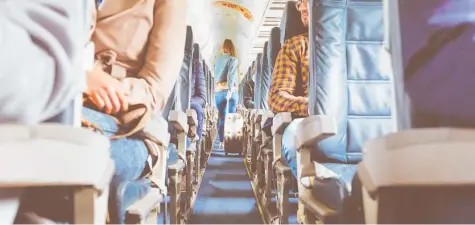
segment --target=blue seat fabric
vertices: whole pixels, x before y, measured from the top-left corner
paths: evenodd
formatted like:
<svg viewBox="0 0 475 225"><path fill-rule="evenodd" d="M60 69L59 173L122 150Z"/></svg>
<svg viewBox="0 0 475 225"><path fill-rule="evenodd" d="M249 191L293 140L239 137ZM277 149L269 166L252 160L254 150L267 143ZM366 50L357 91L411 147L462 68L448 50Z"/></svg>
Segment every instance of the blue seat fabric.
<svg viewBox="0 0 475 225"><path fill-rule="evenodd" d="M312 192L320 202L333 209L339 210L344 200L351 192L351 182L356 170L355 166L362 158L362 146L366 141L386 134L394 130L391 114L392 96L392 88L389 74L382 74L379 69L380 61L380 53L383 42L383 13L381 0L310 0L309 35L310 46L309 106L311 115L330 115L335 118L337 126L337 134L316 144L312 153L312 160L319 163L336 174L334 178L323 179L316 176L313 183ZM295 155L296 147L293 140L296 135L296 127L299 122L293 121L284 133L283 148L283 157L295 176L297 172Z"/></svg>
<svg viewBox="0 0 475 225"><path fill-rule="evenodd" d="M309 26L310 54L309 105L311 115L331 115L335 118L337 125L337 134L316 144L311 158L336 173L339 182L350 192L350 186L355 170L355 164L362 159L362 146L367 141L394 131L394 124L391 117L392 97L392 85L389 74L385 74L380 71L380 54L383 43L383 37L384 28L382 4L382 0L310 0L310 22ZM344 188L331 188L332 182L327 182L328 187L323 184L321 179L317 176L314 181L313 192L317 199L328 206L337 209L348 195L341 192Z"/></svg>
<svg viewBox="0 0 475 225"><path fill-rule="evenodd" d="M256 72L254 84L254 101L255 107L256 109L260 109L261 103L260 105L261 99L261 84L262 64L262 59L263 55L262 53L258 53L255 60L256 64Z"/></svg>

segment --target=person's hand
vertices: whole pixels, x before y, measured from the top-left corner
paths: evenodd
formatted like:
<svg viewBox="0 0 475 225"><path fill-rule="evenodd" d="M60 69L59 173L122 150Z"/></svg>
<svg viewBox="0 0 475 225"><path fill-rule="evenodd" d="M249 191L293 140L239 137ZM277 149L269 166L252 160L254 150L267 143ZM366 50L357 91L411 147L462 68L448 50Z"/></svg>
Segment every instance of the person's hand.
<svg viewBox="0 0 475 225"><path fill-rule="evenodd" d="M105 72L100 69L96 68L89 72L87 76L87 91L86 93L90 96L92 101L98 108L103 110L107 114L114 114L120 111L128 111L128 102L126 97L129 93L122 83Z"/></svg>

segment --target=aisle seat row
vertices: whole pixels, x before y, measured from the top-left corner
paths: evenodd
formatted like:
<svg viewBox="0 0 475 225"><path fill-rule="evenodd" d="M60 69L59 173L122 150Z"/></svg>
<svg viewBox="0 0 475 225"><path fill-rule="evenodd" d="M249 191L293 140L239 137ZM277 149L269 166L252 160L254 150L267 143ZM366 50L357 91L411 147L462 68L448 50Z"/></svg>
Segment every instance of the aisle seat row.
<svg viewBox="0 0 475 225"><path fill-rule="evenodd" d="M472 168L461 159L460 165L452 164L452 168L442 168L424 163L407 165L402 162L419 157L419 153L404 153L384 152L390 149L421 144L419 151L428 151L424 145L437 139L423 137L433 135L443 138L447 143L436 142L440 145L451 145L459 149L454 153L446 151L451 161L470 153L463 149L473 145L474 130L445 129L396 131L427 126L461 126L456 118L446 118L448 122L436 125L437 121L429 121L401 108L409 106L402 94L409 90L403 86L402 70L391 66L395 62L400 63L402 56L392 57L386 53L391 35L385 31L385 25L389 26L388 31L399 29L390 16L390 12L383 12L383 1L363 0L344 1L332 0L309 0L309 30L303 27L294 1L287 2L280 28L280 46L294 36L308 32L309 38L309 71L308 92L310 117L300 118L287 112L272 113L267 106L270 84L275 59L276 39L273 34L265 45L264 52L257 55L254 94L255 108L240 111L246 119L244 129L247 136L243 139L247 162L252 172L252 180L258 191L258 198L267 210L277 209L275 214L268 212L268 222L289 224L290 209L289 198L298 197L297 221L301 223L376 223L472 221L464 211L456 213L456 209L465 203L455 200L451 201L453 215L463 215L461 219L451 215L435 216L427 212L410 212L411 205L414 201L398 202L393 192L382 190L397 190L398 196L405 194L417 196L414 191L409 192L400 186L415 185L415 177L421 178L422 190L429 190L432 182L445 187L456 183L456 178L449 180L435 170L442 170L463 172L454 167ZM408 169L401 169L409 174L420 174L401 177L390 171L400 169L395 165L387 166L391 162L400 167L421 168L423 164L435 172L429 175L429 171L418 173ZM423 120L427 123L422 126L413 125L403 128L395 125L412 117L417 122ZM433 213L440 209L431 206L436 200L425 199L424 207ZM453 177L475 180L470 176L453 173ZM434 8L440 8L442 3L425 3ZM386 2L394 7L403 1ZM401 47L398 42L392 42L394 50ZM468 142L466 147L456 143L461 141ZM397 210L398 217L392 215L391 210ZM252 77L252 68L245 77ZM408 136L418 134L416 140ZM428 76L427 83L433 82ZM401 110L407 113L394 113ZM271 30L277 33L279 28ZM440 154L433 157L444 157ZM395 99L403 102L395 103ZM447 79L460 78L455 76ZM429 177L419 177L424 174Z"/></svg>
<svg viewBox="0 0 475 225"><path fill-rule="evenodd" d="M215 109L214 101L209 101L214 98L213 84L211 72L200 54L200 49L199 45L193 42L193 34L191 26L187 27L187 38L185 46L185 55L180 76L174 88L174 95L170 96L167 107L174 109L169 112L168 120L170 125L169 129L172 134L171 143L175 145L170 148L171 153L169 159L169 168L168 166L171 211L170 212L170 224L186 223L192 214L193 204L197 194L204 169L212 147L212 140L214 140L216 134ZM193 95L192 90L196 89L191 86L196 85L193 75L194 58L200 63L206 80L206 105L203 111L203 134L199 147L196 143L198 134L197 129L198 123L196 111L190 108L191 96Z"/></svg>
<svg viewBox="0 0 475 225"><path fill-rule="evenodd" d="M61 201L61 206L51 206L56 210L51 219L61 218L62 222L82 224L106 224L109 198L118 203L127 200L128 196L137 193L123 192L126 196L109 196L109 185L114 169L114 163L110 157L109 148L109 139L101 134L88 129L80 128L82 104L82 96L78 96L77 100L64 112L36 126L2 125L0 129L2 144L5 149L1 164L0 187L2 193L0 204L3 209L0 217L6 224L12 224L23 207L22 203L29 198L41 199L50 197L37 195L45 186L65 189L69 198ZM159 143L156 155L148 163L158 160L157 166L150 168L155 176L151 179L155 184L149 193L126 209L126 223L167 223L174 224L186 222L191 214L192 202L195 199L204 168L216 134L216 129L213 81L211 71L200 55L199 44L193 44L192 28L188 26L183 62L179 77L161 115L156 115L144 130L145 134L153 138L155 143ZM190 106L193 72L193 57L198 57L206 80L207 104L204 110L204 126L201 144L197 147L196 142L197 113ZM94 64L94 47L91 43L87 46L82 74ZM99 127L100 129L113 132L117 127ZM162 213L164 221L158 221L158 215ZM63 215L63 211L68 209L72 210ZM168 204L172 205L168 213ZM20 160L22 166L18 167Z"/></svg>

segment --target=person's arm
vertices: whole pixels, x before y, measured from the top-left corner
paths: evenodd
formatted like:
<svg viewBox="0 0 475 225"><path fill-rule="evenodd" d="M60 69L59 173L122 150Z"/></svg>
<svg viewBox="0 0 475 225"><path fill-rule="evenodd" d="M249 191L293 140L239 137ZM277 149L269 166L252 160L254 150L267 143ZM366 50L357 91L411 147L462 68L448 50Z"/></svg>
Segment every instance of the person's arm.
<svg viewBox="0 0 475 225"><path fill-rule="evenodd" d="M236 58L232 58L229 66L229 70L227 76L227 80L228 90L231 91L233 87L234 82L237 80L238 73L237 69L238 65L238 59Z"/></svg>
<svg viewBox="0 0 475 225"><path fill-rule="evenodd" d="M297 76L299 75L297 71L298 62L299 55L303 55L298 51L302 51L302 48L297 47L301 43L293 43L294 39L291 39L284 44L277 57L276 63L273 74L271 86L269 92L268 104L273 112L291 112L301 116L308 116L308 98L300 96L294 96L296 88L303 88L301 87L296 87Z"/></svg>
<svg viewBox="0 0 475 225"><path fill-rule="evenodd" d="M155 0L153 27L149 35L148 45L144 64L137 76L141 78L125 78L126 82L134 88L131 91L133 96L135 92L139 93L145 91L145 94L151 95L152 107L157 111L162 110L179 74L184 55L184 48L186 37L186 16L187 0Z"/></svg>
<svg viewBox="0 0 475 225"><path fill-rule="evenodd" d="M205 107L206 101L206 82L204 73L201 59L199 58L196 60L194 60L193 73L196 74L195 79L195 87L193 95L191 100L194 102L198 103L200 106Z"/></svg>
<svg viewBox="0 0 475 225"><path fill-rule="evenodd" d="M66 109L70 104L85 88L85 75L80 74L83 57L84 48L87 42L88 29L85 18L92 15L86 9L83 1L46 0L38 1L0 0L0 85L0 123L10 122L34 124L48 119Z"/></svg>
<svg viewBox="0 0 475 225"><path fill-rule="evenodd" d="M253 99L254 95L253 90L252 91L253 85L251 84L251 80L249 80L245 82L243 93L244 97L244 106L248 109L253 109L255 105Z"/></svg>

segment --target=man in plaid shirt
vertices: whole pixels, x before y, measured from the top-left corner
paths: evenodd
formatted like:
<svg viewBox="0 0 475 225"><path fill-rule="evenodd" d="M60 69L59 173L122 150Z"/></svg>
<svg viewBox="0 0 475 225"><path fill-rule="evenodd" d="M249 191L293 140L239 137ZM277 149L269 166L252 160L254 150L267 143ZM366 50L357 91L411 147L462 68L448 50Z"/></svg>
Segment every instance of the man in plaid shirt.
<svg viewBox="0 0 475 225"><path fill-rule="evenodd" d="M308 52L309 48L308 33L304 33L293 37L285 42L277 57L272 78L268 101L269 106L274 113L283 112L290 112L298 116L308 116L308 91L309 63ZM308 28L308 0L299 0L296 4L297 9L301 14L301 19L304 26Z"/></svg>
<svg viewBox="0 0 475 225"><path fill-rule="evenodd" d="M286 41L282 47L277 57L275 65L269 94L268 103L271 109L274 113L285 112L290 112L296 116L305 117L309 115L308 108L308 85L307 83L309 75L309 60L308 56L309 46L308 32L294 36ZM290 167L293 174L296 177L297 166L295 137L298 125L304 118L296 118L289 124L284 132L282 139L282 155L285 159L286 164ZM301 20L304 26L308 28L308 0L299 0L296 4L297 9L301 14ZM269 119L263 127L264 132L270 134L270 129L273 119Z"/></svg>

